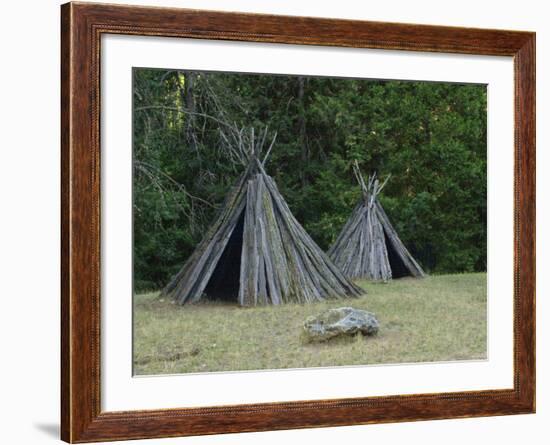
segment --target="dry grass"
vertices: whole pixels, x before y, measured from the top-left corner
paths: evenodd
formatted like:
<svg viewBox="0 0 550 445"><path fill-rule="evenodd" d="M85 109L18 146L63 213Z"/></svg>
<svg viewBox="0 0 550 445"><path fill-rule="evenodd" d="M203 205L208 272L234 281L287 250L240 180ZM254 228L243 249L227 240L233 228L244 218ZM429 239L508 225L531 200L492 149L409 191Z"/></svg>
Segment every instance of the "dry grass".
<svg viewBox="0 0 550 445"><path fill-rule="evenodd" d="M307 305L294 304L275 307L242 308L235 305L216 303L208 303L181 307L158 298L158 293L136 295L134 302L134 371L136 375L241 370L316 367L389 363L442 361L486 358L486 274L472 274L432 276L422 280L400 279L387 284L358 282L369 293L360 299L332 301ZM335 340L322 344L307 344L302 337L302 325L307 316L316 314L326 309L347 305L375 312L380 323L380 333L375 337L358 337L342 340Z"/></svg>

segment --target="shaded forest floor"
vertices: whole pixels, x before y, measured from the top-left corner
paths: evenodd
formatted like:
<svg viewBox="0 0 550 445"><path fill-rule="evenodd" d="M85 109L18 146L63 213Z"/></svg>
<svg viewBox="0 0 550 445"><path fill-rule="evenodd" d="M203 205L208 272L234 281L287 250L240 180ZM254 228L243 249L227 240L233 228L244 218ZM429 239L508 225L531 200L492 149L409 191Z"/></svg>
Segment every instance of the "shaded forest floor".
<svg viewBox="0 0 550 445"><path fill-rule="evenodd" d="M243 308L225 303L204 303L182 307L158 298L158 292L136 295L134 301L134 371L135 375L199 372L293 368L478 359L485 359L487 340L486 273L453 275L436 275L420 280L405 278L382 284L359 281L360 285L367 290L367 295L359 299L340 300L304 305L292 304L276 307ZM326 309L348 305L375 313L380 323L379 335L372 337L360 336L318 344L305 343L302 334L302 326L305 319Z"/></svg>

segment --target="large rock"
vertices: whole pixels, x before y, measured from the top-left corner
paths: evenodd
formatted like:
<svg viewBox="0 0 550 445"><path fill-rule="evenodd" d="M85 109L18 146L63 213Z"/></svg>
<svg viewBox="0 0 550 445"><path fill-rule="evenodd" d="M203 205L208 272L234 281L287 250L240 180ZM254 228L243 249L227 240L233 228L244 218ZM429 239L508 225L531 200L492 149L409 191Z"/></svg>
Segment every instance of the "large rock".
<svg viewBox="0 0 550 445"><path fill-rule="evenodd" d="M326 341L338 336L350 336L355 335L359 332L364 335L373 335L377 333L379 328L379 323L374 314L364 310L356 309L349 307L341 307L328 310L317 316L311 316L307 318L304 324L304 329L306 336L309 341Z"/></svg>

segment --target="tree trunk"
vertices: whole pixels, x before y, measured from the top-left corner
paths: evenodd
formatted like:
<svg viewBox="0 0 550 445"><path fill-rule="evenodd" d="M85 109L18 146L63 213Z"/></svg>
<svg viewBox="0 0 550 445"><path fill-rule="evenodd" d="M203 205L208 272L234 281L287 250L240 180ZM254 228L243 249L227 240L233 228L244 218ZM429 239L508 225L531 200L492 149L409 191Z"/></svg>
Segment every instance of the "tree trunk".
<svg viewBox="0 0 550 445"><path fill-rule="evenodd" d="M196 73L185 71L183 77L184 81L182 86L180 73L178 73L179 79L179 84L180 98L183 106L189 114L186 115L185 130L186 138L190 145L192 151L197 151L196 137L194 128L195 126L195 117L196 107L194 95L194 86Z"/></svg>
<svg viewBox="0 0 550 445"><path fill-rule="evenodd" d="M309 160L309 153L307 141L305 109L304 92L306 79L300 75L298 78L298 102L299 106L298 119L298 126L299 142L301 146L301 157L302 165L306 166ZM307 184L306 168L302 168L300 172L302 186L306 186Z"/></svg>

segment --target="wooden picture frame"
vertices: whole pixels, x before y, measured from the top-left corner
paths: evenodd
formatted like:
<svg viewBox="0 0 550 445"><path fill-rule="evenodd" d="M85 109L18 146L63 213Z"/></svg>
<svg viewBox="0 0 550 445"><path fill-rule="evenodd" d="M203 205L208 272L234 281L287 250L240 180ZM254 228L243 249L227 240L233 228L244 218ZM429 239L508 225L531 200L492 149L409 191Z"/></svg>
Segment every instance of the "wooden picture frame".
<svg viewBox="0 0 550 445"><path fill-rule="evenodd" d="M84 3L68 3L61 6L61 148L61 196L62 200L61 289L61 437L68 442L85 442L347 425L434 419L533 413L535 409L535 33L297 17ZM119 34L348 47L508 56L514 57L515 83L514 266L514 389L322 400L125 412L102 412L100 401L100 229L100 39L103 34Z"/></svg>

